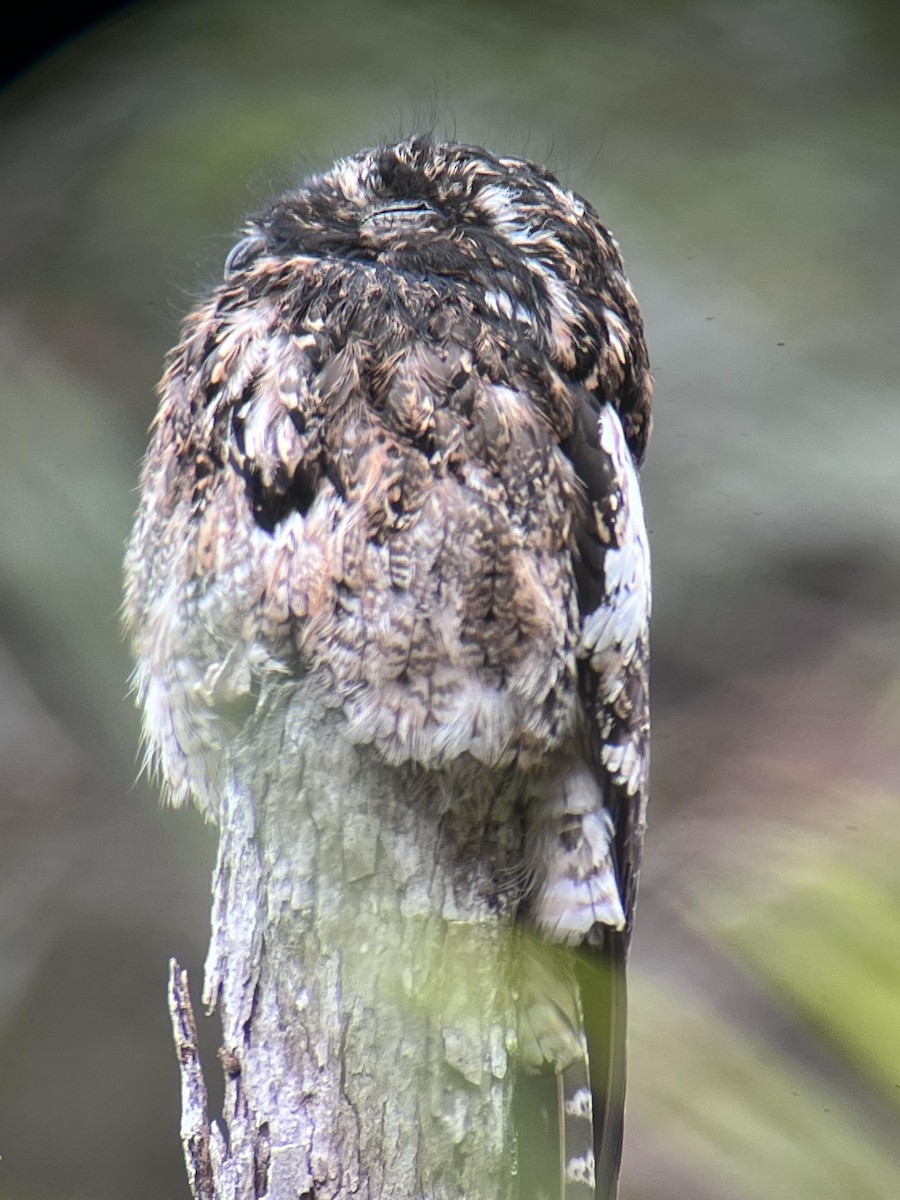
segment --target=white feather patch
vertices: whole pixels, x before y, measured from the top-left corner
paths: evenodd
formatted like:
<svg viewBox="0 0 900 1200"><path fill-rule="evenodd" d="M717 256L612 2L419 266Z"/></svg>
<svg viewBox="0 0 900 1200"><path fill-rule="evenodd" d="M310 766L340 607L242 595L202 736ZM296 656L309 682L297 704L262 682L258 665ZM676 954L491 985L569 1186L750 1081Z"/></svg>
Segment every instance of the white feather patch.
<svg viewBox="0 0 900 1200"><path fill-rule="evenodd" d="M631 659L638 640L647 628L651 605L651 589L649 545L637 473L629 450L618 414L608 403L602 411L600 419L600 443L613 462L622 497L619 519L619 547L607 549L604 558L606 599L586 619L583 626L580 652L602 676L605 691L615 690L623 666Z"/></svg>

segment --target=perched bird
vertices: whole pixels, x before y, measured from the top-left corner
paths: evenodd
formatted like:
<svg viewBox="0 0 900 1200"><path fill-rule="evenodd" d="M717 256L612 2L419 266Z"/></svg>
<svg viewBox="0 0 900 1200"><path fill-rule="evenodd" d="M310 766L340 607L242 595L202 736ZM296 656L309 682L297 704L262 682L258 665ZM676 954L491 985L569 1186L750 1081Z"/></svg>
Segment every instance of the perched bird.
<svg viewBox="0 0 900 1200"><path fill-rule="evenodd" d="M615 243L590 206L533 163L423 136L346 158L253 218L226 260L224 283L189 318L168 364L142 482L142 501L128 555L126 604L148 741L173 798L215 808L226 716L234 728L255 679L269 670L321 678L323 701L341 711L346 739L374 747L386 762L439 771L464 758L522 773L530 795L519 904L521 916L549 943L585 947L581 1000L555 1003L552 980L525 1002L521 1039L526 1068L546 1067L558 1080L566 1135L560 1168L567 1196L615 1196L624 1103L624 965L633 917L647 802L649 558L638 476L650 430L651 384L641 318Z"/></svg>

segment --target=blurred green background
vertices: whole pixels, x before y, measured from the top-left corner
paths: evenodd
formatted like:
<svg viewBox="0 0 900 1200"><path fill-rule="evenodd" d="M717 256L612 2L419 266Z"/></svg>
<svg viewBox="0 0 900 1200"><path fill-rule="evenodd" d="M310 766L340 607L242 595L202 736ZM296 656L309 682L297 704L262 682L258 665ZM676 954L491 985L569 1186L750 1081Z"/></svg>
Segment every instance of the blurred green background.
<svg viewBox="0 0 900 1200"><path fill-rule="evenodd" d="M138 724L127 694L128 659L119 635L120 565L160 365L184 311L215 281L242 214L341 154L433 124L439 133L542 160L593 202L618 237L645 315L657 387L656 427L644 479L655 557L654 806L634 956L629 1123L621 1200L895 1200L900 1194L900 609L900 335L900 7L871 0L369 1L176 0L134 6L51 57L0 95L0 1199L10 1200L141 1200L188 1196L178 1141L178 1085L165 1008L166 958L177 952L200 985L214 839L192 812L165 812L137 771ZM216 1023L204 1021L203 1040L212 1061Z"/></svg>

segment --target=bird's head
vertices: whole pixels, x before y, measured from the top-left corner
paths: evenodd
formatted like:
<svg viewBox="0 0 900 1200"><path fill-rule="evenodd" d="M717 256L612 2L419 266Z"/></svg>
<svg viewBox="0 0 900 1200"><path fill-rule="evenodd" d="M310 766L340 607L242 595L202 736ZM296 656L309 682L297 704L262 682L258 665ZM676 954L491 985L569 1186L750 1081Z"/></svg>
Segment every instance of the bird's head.
<svg viewBox="0 0 900 1200"><path fill-rule="evenodd" d="M533 341L570 379L618 407L634 459L640 463L649 434L651 383L640 315L625 274L616 243L589 203L564 187L547 170L520 158L498 157L481 148L420 137L368 150L339 161L330 171L310 177L300 189L288 193L248 223L245 236L227 257L226 274L246 272L262 259L339 259L367 269L444 281L458 293L471 293L473 305L485 307L493 320L511 325L510 336Z"/></svg>

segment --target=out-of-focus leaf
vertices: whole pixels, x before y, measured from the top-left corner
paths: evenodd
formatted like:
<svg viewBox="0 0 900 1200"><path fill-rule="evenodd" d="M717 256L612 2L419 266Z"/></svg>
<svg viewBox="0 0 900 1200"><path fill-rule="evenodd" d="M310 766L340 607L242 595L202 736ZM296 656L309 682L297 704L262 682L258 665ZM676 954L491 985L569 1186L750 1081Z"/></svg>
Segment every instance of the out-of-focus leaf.
<svg viewBox="0 0 900 1200"><path fill-rule="evenodd" d="M864 1123L842 1094L829 1090L769 1044L705 1007L696 997L635 979L631 988L630 1082L633 1105L675 1154L689 1162L700 1177L708 1176L713 1193L735 1200L845 1200L849 1197L886 1200L897 1195L898 1165L895 1152L867 1131Z"/></svg>
<svg viewBox="0 0 900 1200"><path fill-rule="evenodd" d="M863 822L862 836L849 849L842 840L839 850L823 839L795 843L793 855L779 855L779 885L773 894L748 907L739 919L734 914L723 930L729 942L776 988L900 1106L900 880L896 868L900 853L895 826L868 823L857 814L855 820Z"/></svg>

